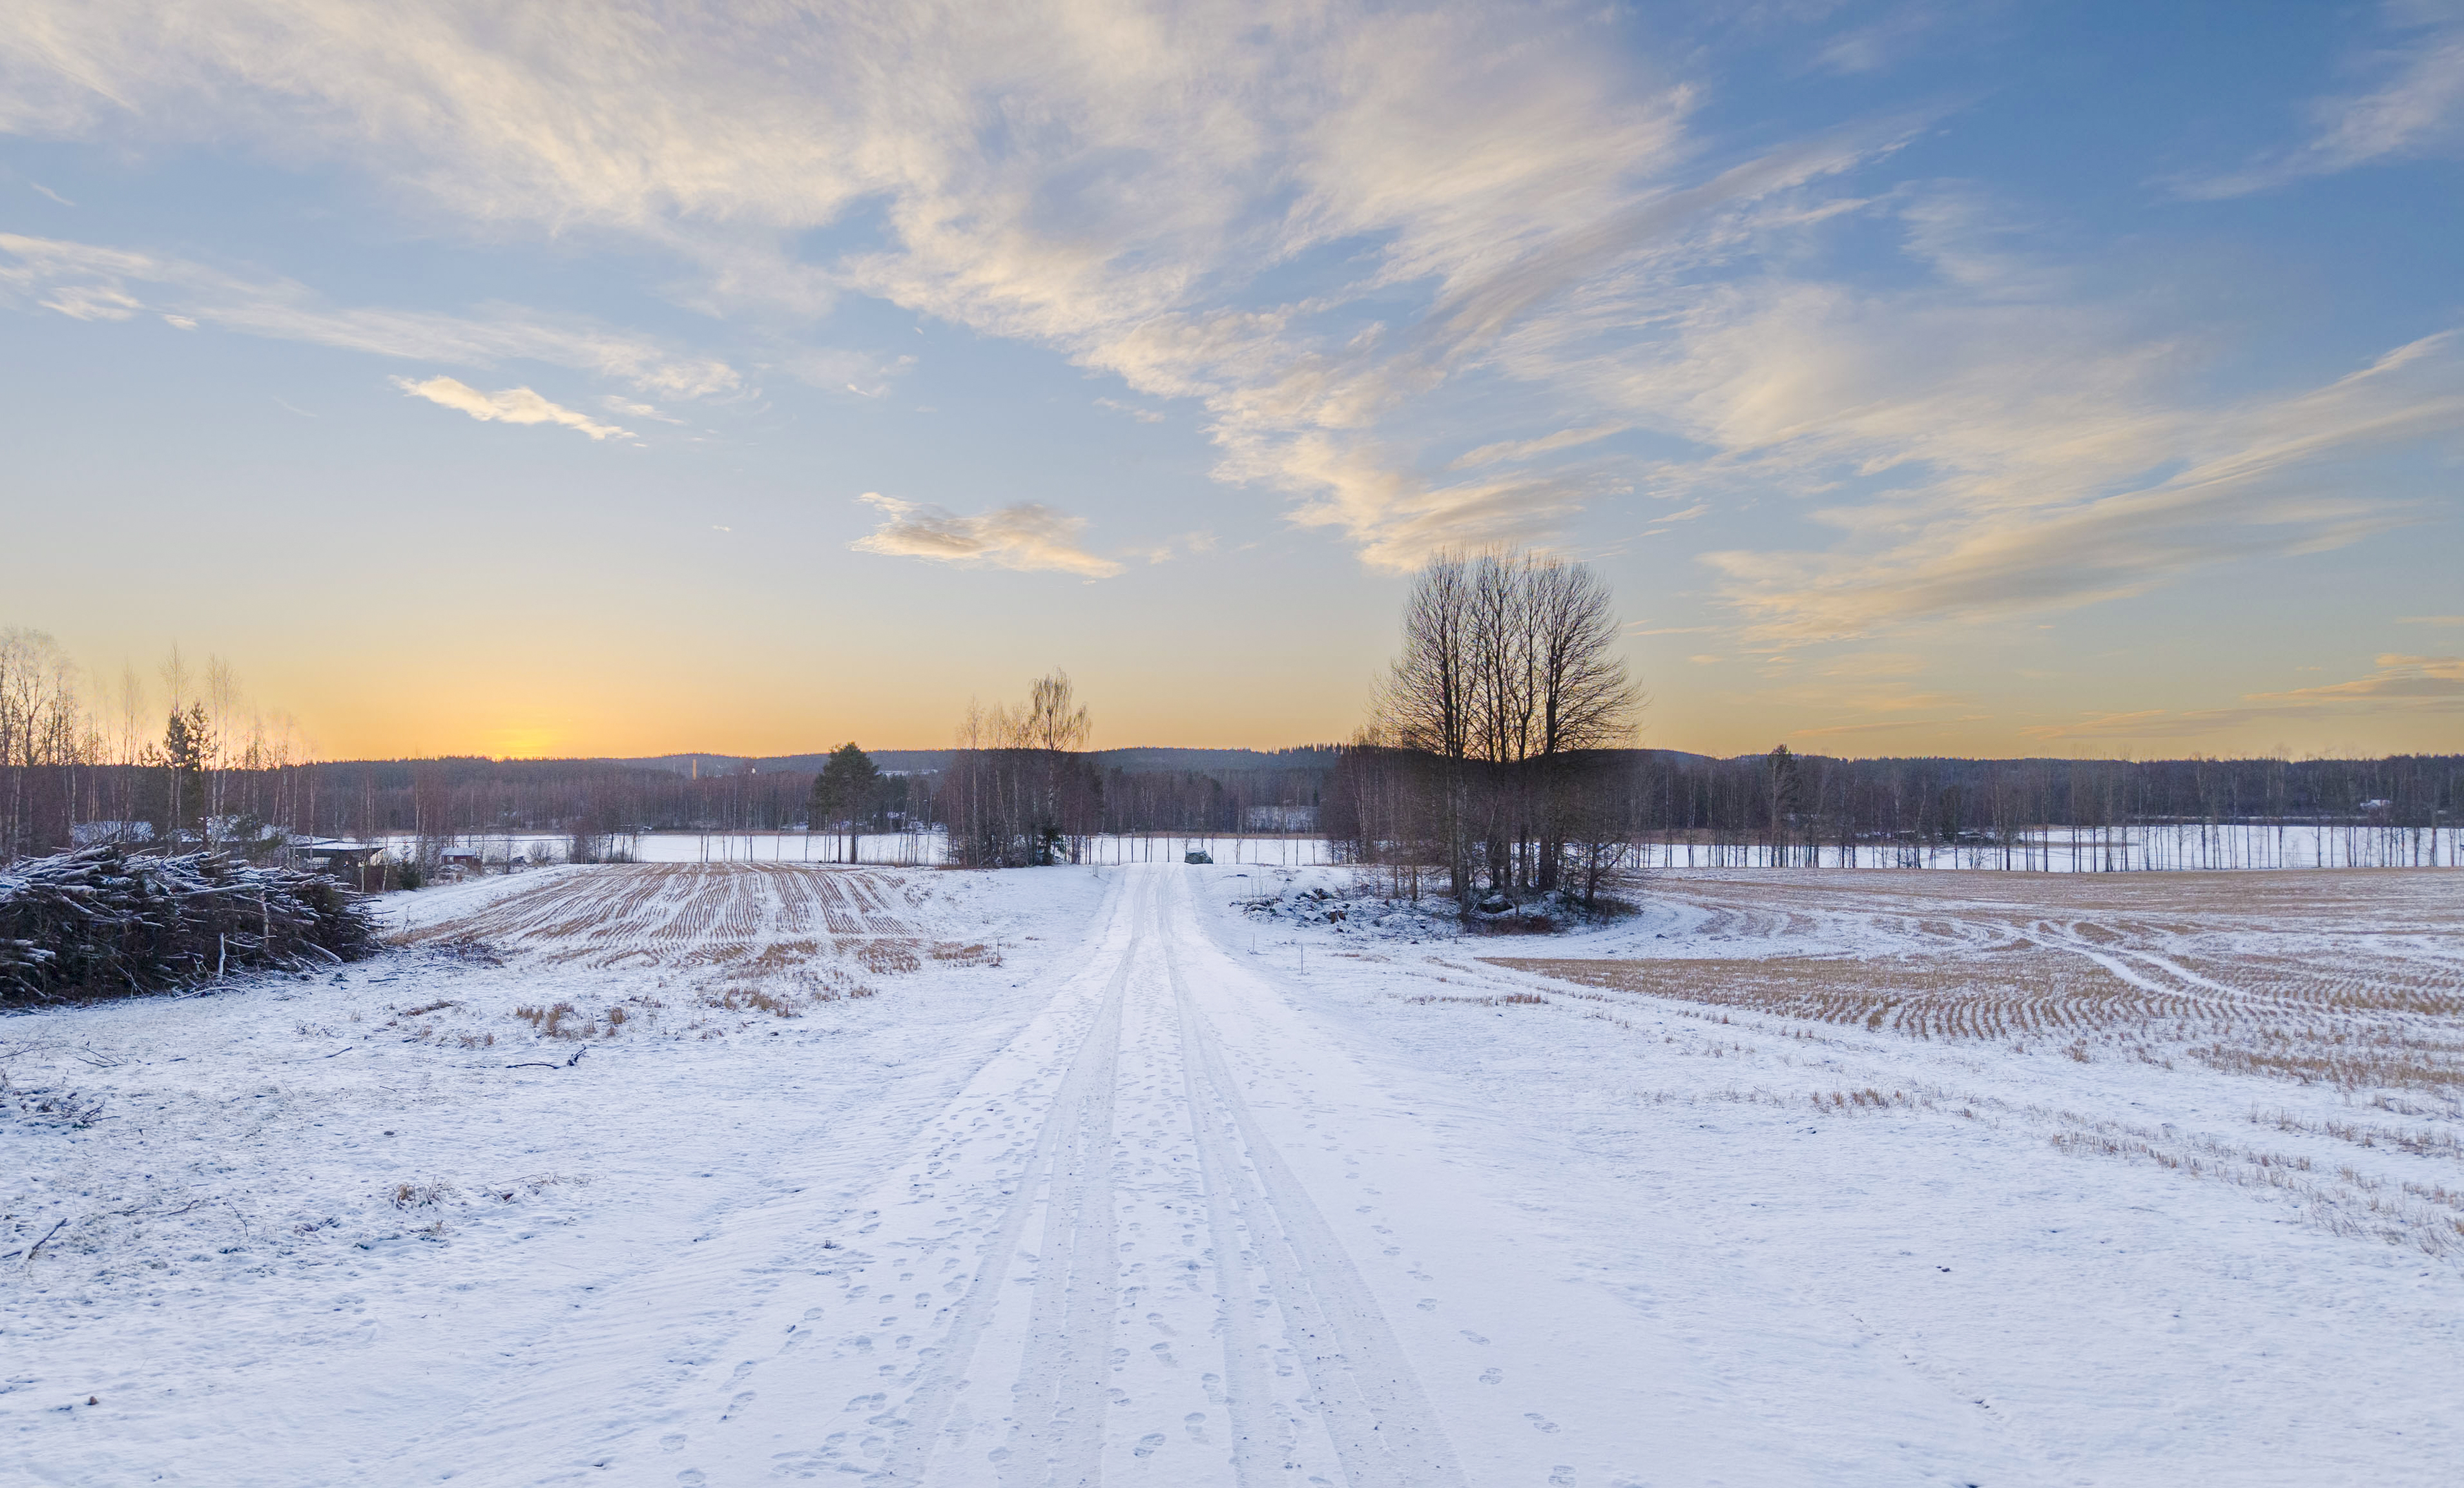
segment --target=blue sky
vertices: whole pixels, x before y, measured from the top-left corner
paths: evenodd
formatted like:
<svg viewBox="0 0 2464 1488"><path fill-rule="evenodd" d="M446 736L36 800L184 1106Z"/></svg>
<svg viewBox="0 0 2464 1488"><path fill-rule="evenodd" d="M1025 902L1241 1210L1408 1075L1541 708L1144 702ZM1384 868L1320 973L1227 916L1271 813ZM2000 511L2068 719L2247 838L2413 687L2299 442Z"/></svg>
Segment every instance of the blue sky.
<svg viewBox="0 0 2464 1488"><path fill-rule="evenodd" d="M1710 750L2095 755L2455 749L2464 702L2464 582L2458 581L2464 8L2454 5L1017 6L132 5L24 0L0 49L0 360L13 455L1 478L0 623L43 628L105 673L182 646L225 656L329 753L743 751L941 744L959 708L1065 666L1095 707L1101 743L1267 744L1339 737L1358 724L1411 567L1439 548L1523 542L1595 562L1618 591L1652 744Z"/></svg>

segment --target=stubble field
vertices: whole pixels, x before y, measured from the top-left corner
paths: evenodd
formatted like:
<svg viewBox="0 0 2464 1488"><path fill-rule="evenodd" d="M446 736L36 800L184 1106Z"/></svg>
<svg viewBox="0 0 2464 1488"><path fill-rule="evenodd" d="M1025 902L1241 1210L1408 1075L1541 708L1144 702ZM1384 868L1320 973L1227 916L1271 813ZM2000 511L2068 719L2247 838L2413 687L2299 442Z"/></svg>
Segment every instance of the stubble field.
<svg viewBox="0 0 2464 1488"><path fill-rule="evenodd" d="M209 996L42 1010L0 1024L0 1070L21 1110L7 1127L0 1448L35 1482L610 1481L731 1480L791 1448L814 1470L917 1468L929 1483L1012 1481L1021 1453L1100 1458L1105 1481L1198 1484L1271 1467L1219 1384L1242 1368L1277 1445L1328 1481L1943 1483L2441 1481L2464 1436L2447 1384L2464 1326L2464 920L2450 872L2041 875L1866 870L1661 873L1631 886L1639 914L1551 939L1453 937L1433 906L1389 906L1352 869L1238 862L988 873L734 863L561 867L386 898L390 951L328 976L235 981ZM1428 1460L1409 1472L1336 1423L1406 1407ZM1329 1297L1393 1389L1309 1350ZM975 1370L935 1374L944 1323L979 1351ZM945 1411L947 1432L913 1427L911 1400Z"/></svg>

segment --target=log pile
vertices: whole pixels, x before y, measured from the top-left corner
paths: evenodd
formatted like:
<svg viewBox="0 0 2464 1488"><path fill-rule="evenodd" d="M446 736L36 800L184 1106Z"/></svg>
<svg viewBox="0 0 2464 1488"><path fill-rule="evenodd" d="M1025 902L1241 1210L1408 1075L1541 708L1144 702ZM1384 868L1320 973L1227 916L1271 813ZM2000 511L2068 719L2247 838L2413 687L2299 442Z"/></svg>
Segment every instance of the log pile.
<svg viewBox="0 0 2464 1488"><path fill-rule="evenodd" d="M220 853L137 857L108 844L21 863L0 873L0 1003L187 990L239 972L265 969L298 971L365 958L379 949L374 924L356 895L322 874L248 864Z"/></svg>

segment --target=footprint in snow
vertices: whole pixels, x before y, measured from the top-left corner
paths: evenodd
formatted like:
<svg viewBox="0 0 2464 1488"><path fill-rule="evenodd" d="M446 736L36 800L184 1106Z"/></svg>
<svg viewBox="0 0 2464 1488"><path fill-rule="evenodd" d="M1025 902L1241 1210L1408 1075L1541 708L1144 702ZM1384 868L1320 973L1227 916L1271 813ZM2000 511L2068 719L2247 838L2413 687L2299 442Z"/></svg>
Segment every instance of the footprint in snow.
<svg viewBox="0 0 2464 1488"><path fill-rule="evenodd" d="M1559 1426L1536 1412L1526 1412L1526 1418L1532 1423L1535 1429L1545 1433L1555 1433L1560 1430Z"/></svg>
<svg viewBox="0 0 2464 1488"><path fill-rule="evenodd" d="M1150 1433L1140 1438L1133 1453L1134 1456L1142 1458L1150 1455L1164 1443L1165 1437L1161 1433Z"/></svg>
<svg viewBox="0 0 2464 1488"><path fill-rule="evenodd" d="M1502 1384L1503 1374L1500 1368L1492 1367L1483 1371L1480 1377L1481 1383L1491 1385Z"/></svg>

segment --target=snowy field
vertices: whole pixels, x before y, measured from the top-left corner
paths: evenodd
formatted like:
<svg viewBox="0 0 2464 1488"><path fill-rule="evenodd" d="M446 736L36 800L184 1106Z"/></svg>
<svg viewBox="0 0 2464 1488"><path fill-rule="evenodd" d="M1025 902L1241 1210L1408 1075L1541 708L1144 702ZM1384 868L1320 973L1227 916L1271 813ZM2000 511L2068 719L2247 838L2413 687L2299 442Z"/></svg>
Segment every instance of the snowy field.
<svg viewBox="0 0 2464 1488"><path fill-rule="evenodd" d="M551 868L388 898L397 950L330 976L237 982L212 996L39 1011L0 1019L10 1117L0 1127L0 1481L52 1484L893 1482L1413 1485L2452 1483L2464 1450L2464 899L2448 870L2075 876L1822 871L1660 873L1636 888L1640 913L1569 936L1463 937L1336 867L1227 862L1166 863L993 873L716 862Z"/></svg>

